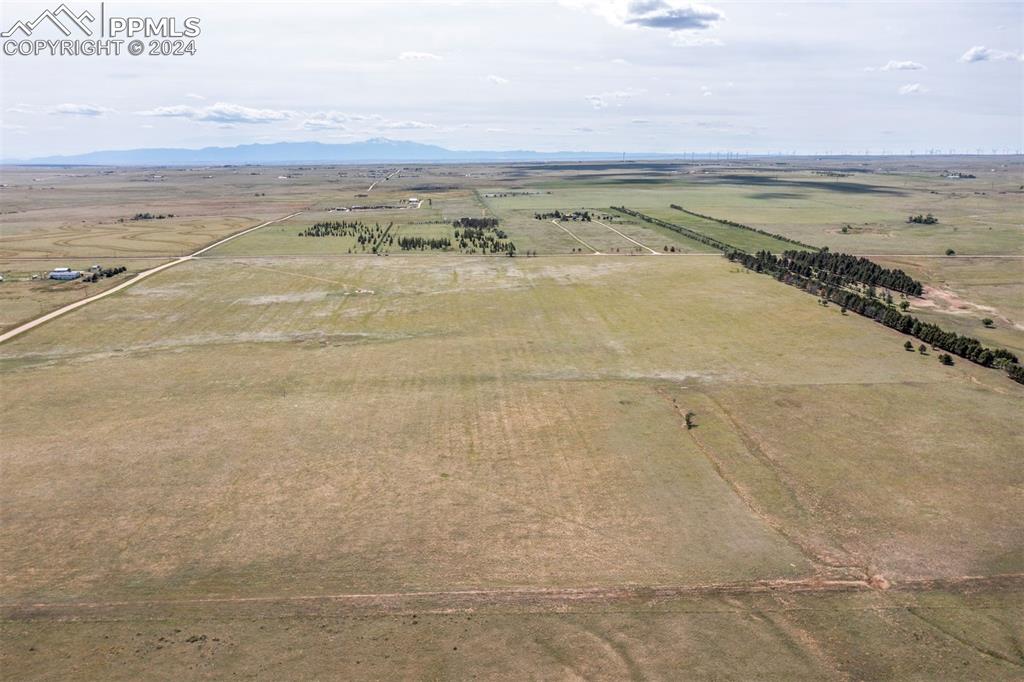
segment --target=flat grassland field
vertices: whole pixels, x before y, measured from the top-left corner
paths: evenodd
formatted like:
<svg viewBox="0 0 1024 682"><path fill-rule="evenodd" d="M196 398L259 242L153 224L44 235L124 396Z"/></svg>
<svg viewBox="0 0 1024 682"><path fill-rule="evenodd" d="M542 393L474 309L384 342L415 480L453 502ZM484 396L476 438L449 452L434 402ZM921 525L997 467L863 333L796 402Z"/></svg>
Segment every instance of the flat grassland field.
<svg viewBox="0 0 1024 682"><path fill-rule="evenodd" d="M263 221L299 214L228 242L0 344L3 399L0 464L1 671L9 679L355 678L842 679L1020 679L1024 665L1024 388L996 370L903 349L907 336L733 263L687 230L750 251L827 246L903 269L926 284L925 295L908 300L913 315L1024 354L1020 158L850 161L358 167L160 169L6 168L0 249L5 330ZM30 277L61 265L85 269L92 263L129 269L99 282L58 284ZM907 215L930 212L938 224L907 224ZM751 230L681 212L670 205L755 228ZM613 210L624 206L684 231ZM975 179L950 179L947 170L971 171Z"/></svg>

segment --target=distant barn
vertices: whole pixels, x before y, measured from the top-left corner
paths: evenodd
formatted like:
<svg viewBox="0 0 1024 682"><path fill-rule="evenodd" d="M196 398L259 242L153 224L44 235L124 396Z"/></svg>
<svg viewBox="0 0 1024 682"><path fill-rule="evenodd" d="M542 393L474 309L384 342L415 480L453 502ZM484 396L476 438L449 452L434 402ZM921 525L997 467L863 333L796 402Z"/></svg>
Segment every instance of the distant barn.
<svg viewBox="0 0 1024 682"><path fill-rule="evenodd" d="M73 280L82 276L82 273L63 266L62 268L56 268L48 274L49 279L58 280Z"/></svg>

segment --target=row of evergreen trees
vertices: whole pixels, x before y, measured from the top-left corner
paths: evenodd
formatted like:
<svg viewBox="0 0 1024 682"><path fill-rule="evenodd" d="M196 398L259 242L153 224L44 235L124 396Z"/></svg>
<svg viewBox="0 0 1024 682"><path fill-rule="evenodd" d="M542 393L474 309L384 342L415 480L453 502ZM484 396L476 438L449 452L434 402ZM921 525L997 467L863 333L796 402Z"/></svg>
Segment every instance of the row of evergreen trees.
<svg viewBox="0 0 1024 682"><path fill-rule="evenodd" d="M808 277L789 268L793 261L788 258L776 256L764 250L752 255L738 250L727 254L729 259L753 271L772 275L779 281L798 287L852 311L875 320L891 328L919 339L931 345L981 365L1004 370L1015 382L1024 383L1024 370L1015 354L1008 350L1000 348L988 348L976 339L945 330L934 324L921 321L911 315L903 313L884 301L863 296L858 293Z"/></svg>
<svg viewBox="0 0 1024 682"><path fill-rule="evenodd" d="M865 258L841 253L834 253L825 248L820 251L804 251L786 250L781 257L789 261L786 265L788 270L806 277L813 277L837 286L855 282L870 286L878 286L911 295L918 296L923 293L923 285L901 270L884 268Z"/></svg>
<svg viewBox="0 0 1024 682"><path fill-rule="evenodd" d="M453 221L452 225L455 229L460 227L481 229L496 228L499 224L499 219L492 217L483 217L479 218L463 217Z"/></svg>
<svg viewBox="0 0 1024 682"><path fill-rule="evenodd" d="M465 228L460 232L457 228L454 232L455 239L462 239L472 241L484 240L489 235L501 239L508 239L507 233L500 229L496 228Z"/></svg>
<svg viewBox="0 0 1024 682"><path fill-rule="evenodd" d="M357 234L367 232L370 228L360 221L326 221L319 222L299 232L298 236L303 237L324 237L331 236L335 237L346 236L356 236Z"/></svg>
<svg viewBox="0 0 1024 682"><path fill-rule="evenodd" d="M693 216L712 221L717 223L750 231L803 247L810 250L816 250L818 248L788 237L757 228L752 227L726 219L722 219L698 213L684 208L676 204L670 204L671 208Z"/></svg>
<svg viewBox="0 0 1024 682"><path fill-rule="evenodd" d="M559 220L585 222L591 222L594 217L589 211L584 210L569 212L563 212L557 209L550 212L539 212L534 214L534 219L539 220L550 220L552 219Z"/></svg>
<svg viewBox="0 0 1024 682"><path fill-rule="evenodd" d="M448 237L434 238L427 238L416 236L400 236L398 239L398 245L401 250L450 250L452 246L452 242Z"/></svg>
<svg viewBox="0 0 1024 682"><path fill-rule="evenodd" d="M884 268L865 258L841 253L830 252L827 247L820 250L805 251L801 250L786 250L782 256L787 262L786 269L807 278L817 279L830 286L839 287L853 283L860 283L870 287L879 286L911 295L921 295L924 286L901 270ZM642 220L677 232L692 239L719 249L726 253L745 253L743 250L694 230L678 225L623 207L613 207L617 210ZM674 204L673 208L691 213Z"/></svg>

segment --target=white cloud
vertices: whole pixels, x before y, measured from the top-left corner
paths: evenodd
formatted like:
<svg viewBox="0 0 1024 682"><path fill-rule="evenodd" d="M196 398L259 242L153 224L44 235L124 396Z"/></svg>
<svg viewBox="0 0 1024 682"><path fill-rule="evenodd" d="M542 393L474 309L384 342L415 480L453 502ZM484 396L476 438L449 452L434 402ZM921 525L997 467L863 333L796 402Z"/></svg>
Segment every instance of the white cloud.
<svg viewBox="0 0 1024 682"><path fill-rule="evenodd" d="M628 100L634 97L642 91L630 90L622 90L606 92L585 96L586 101L595 109L603 109L612 106L621 106Z"/></svg>
<svg viewBox="0 0 1024 682"><path fill-rule="evenodd" d="M922 94L928 92L928 89L919 83L915 83L911 84L902 85L898 90L898 94L903 95Z"/></svg>
<svg viewBox="0 0 1024 682"><path fill-rule="evenodd" d="M385 129L398 130L431 129L436 128L436 126L432 124L413 120L407 121L395 121L384 123L381 127Z"/></svg>
<svg viewBox="0 0 1024 682"><path fill-rule="evenodd" d="M674 0L563 0L563 4L577 8L587 9L601 16L614 25L639 27L671 31L700 30L711 28L725 18L721 11L711 7Z"/></svg>
<svg viewBox="0 0 1024 682"><path fill-rule="evenodd" d="M1020 53L1016 52L993 49L983 46L973 46L960 57L959 61L967 63L990 61L1024 61L1024 56Z"/></svg>
<svg viewBox="0 0 1024 682"><path fill-rule="evenodd" d="M500 85L504 85L509 83L509 80L497 75L491 74L486 77L487 81L493 84Z"/></svg>
<svg viewBox="0 0 1024 682"><path fill-rule="evenodd" d="M927 68L923 65L913 61L903 61L891 60L879 70L886 71L911 70L922 70Z"/></svg>
<svg viewBox="0 0 1024 682"><path fill-rule="evenodd" d="M348 130L346 123L351 119L347 115L336 112L322 112L312 114L302 122L301 127L308 130Z"/></svg>
<svg viewBox="0 0 1024 682"><path fill-rule="evenodd" d="M705 85L700 85L701 95L704 97L708 97L713 95L713 93L709 87Z"/></svg>
<svg viewBox="0 0 1024 682"><path fill-rule="evenodd" d="M232 104L219 102L213 105L202 107L195 107L187 105L182 105L159 107L149 110L137 112L141 115L164 117L172 117L185 118L198 121L231 124L241 123L250 124L261 124L286 120L294 116L294 112L282 110L258 109Z"/></svg>
<svg viewBox="0 0 1024 682"><path fill-rule="evenodd" d="M306 114L300 125L301 129L313 131L349 131L366 134L389 130L416 130L439 129L435 124L414 120L390 120L378 114L351 114L339 111L322 111Z"/></svg>
<svg viewBox="0 0 1024 682"><path fill-rule="evenodd" d="M188 93L184 95L186 96L184 97L197 100L207 100L205 99L207 98L202 95L194 93Z"/></svg>
<svg viewBox="0 0 1024 682"><path fill-rule="evenodd" d="M409 51L404 51L399 54L399 59L405 61L436 61L443 60L441 56L429 52Z"/></svg>
<svg viewBox="0 0 1024 682"><path fill-rule="evenodd" d="M80 116L93 117L98 117L114 111L101 106L90 104L82 104L64 103L56 106L50 109L49 114Z"/></svg>

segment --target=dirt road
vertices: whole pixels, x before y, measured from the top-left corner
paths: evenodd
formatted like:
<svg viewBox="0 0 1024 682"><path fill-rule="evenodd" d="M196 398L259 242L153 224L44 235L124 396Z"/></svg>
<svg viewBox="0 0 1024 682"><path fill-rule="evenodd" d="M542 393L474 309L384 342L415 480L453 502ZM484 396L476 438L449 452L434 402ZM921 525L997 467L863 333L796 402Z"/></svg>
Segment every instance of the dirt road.
<svg viewBox="0 0 1024 682"><path fill-rule="evenodd" d="M200 249L191 254L177 258L169 262L139 273L132 278L116 286L97 294L67 305L21 325L0 335L0 343L5 342L49 321L88 304L114 294L135 284L142 280L169 268L192 259L227 242L269 225L289 219L303 212L299 211L283 217L265 222L229 236Z"/></svg>

